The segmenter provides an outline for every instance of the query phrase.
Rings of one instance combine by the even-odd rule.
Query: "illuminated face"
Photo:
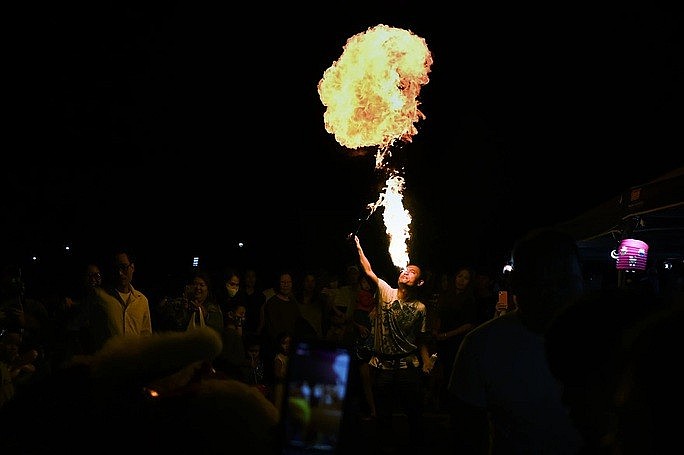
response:
[[[231,298],[235,296],[237,293],[239,289],[240,281],[239,277],[234,275],[235,276],[231,276],[225,284],[228,294]]]
[[[101,286],[102,282],[102,278],[100,269],[96,265],[90,264],[92,265],[88,265],[86,275],[87,273],[86,280],[88,285],[92,287]]]
[[[132,279],[134,268],[134,264],[130,260],[127,254],[123,253],[116,256],[114,262],[115,278],[117,286],[116,287],[120,289],[124,289],[128,288]]]
[[[193,297],[197,300],[201,302],[207,298],[208,292],[208,286],[204,279],[200,277],[195,277],[191,286],[191,293]]]
[[[399,276],[398,283],[408,286],[417,286],[422,284],[421,275],[421,270],[418,266],[414,265],[409,265],[403,270]]]

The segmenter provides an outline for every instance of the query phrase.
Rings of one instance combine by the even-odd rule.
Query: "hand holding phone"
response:
[[[495,307],[496,311],[496,315],[505,314],[508,310],[508,292],[503,290],[498,292],[498,300]]]

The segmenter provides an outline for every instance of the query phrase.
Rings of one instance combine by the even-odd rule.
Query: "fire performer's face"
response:
[[[416,287],[422,285],[423,281],[421,277],[421,270],[419,266],[415,265],[408,265],[400,274],[398,278],[398,284],[401,286],[412,287]]]

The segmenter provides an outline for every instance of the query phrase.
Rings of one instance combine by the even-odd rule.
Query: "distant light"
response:
[[[35,262],[37,262],[38,259],[37,256],[32,256],[32,260]]]
[[[199,265],[199,257],[193,257],[193,264],[192,262],[193,267],[198,267]]]
[[[665,270],[671,270],[673,268],[673,264],[671,262],[667,261],[668,262],[664,262],[663,266]]]
[[[509,273],[513,270],[513,266],[510,264],[506,264],[503,268],[503,272],[504,274]]]
[[[66,245],[68,246],[65,246],[65,250],[69,251],[70,250],[70,246]]]
[[[144,387],[146,388],[143,388],[144,393],[146,393],[148,397],[153,398],[158,398],[159,396],[159,392],[153,389],[148,388]]]
[[[244,247],[244,243],[242,242],[238,242],[238,246],[239,248],[243,248]]]

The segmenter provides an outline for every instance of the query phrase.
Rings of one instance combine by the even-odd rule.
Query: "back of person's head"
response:
[[[583,290],[581,269],[578,249],[575,241],[568,233],[552,228],[540,228],[530,232],[515,242],[512,254],[513,269],[510,276],[511,290],[516,299],[521,318],[532,331],[544,332],[555,316],[562,308],[581,294]]]
[[[641,324],[633,331],[631,339],[627,346],[626,361],[614,399],[615,434],[613,439],[614,453],[629,454],[658,453],[669,453],[679,440],[681,423],[681,418],[672,418],[672,408],[679,409],[674,403],[682,403],[682,383],[684,379],[681,368],[676,366],[672,356],[672,347],[681,344],[681,328],[684,323],[684,309],[680,306],[665,309],[643,319]]]
[[[30,393],[17,395],[9,402],[12,419],[6,419],[0,446],[7,449],[2,453],[45,453],[49,450],[68,449],[71,454],[91,453],[91,448],[84,444],[75,444],[73,438],[53,438],[52,434],[68,434],[71,425],[98,440],[108,437],[117,423],[124,422],[128,425],[125,436],[109,440],[107,453],[123,452],[133,441],[139,449],[161,453],[191,452],[204,453],[223,453],[227,443],[247,445],[251,453],[274,454],[277,446],[278,409],[257,389],[241,381],[222,377],[204,370],[205,363],[216,359],[223,348],[221,334],[208,327],[182,332],[159,332],[147,337],[118,336],[110,339],[103,349],[91,356],[85,356],[55,371],[48,381],[37,382]]]

